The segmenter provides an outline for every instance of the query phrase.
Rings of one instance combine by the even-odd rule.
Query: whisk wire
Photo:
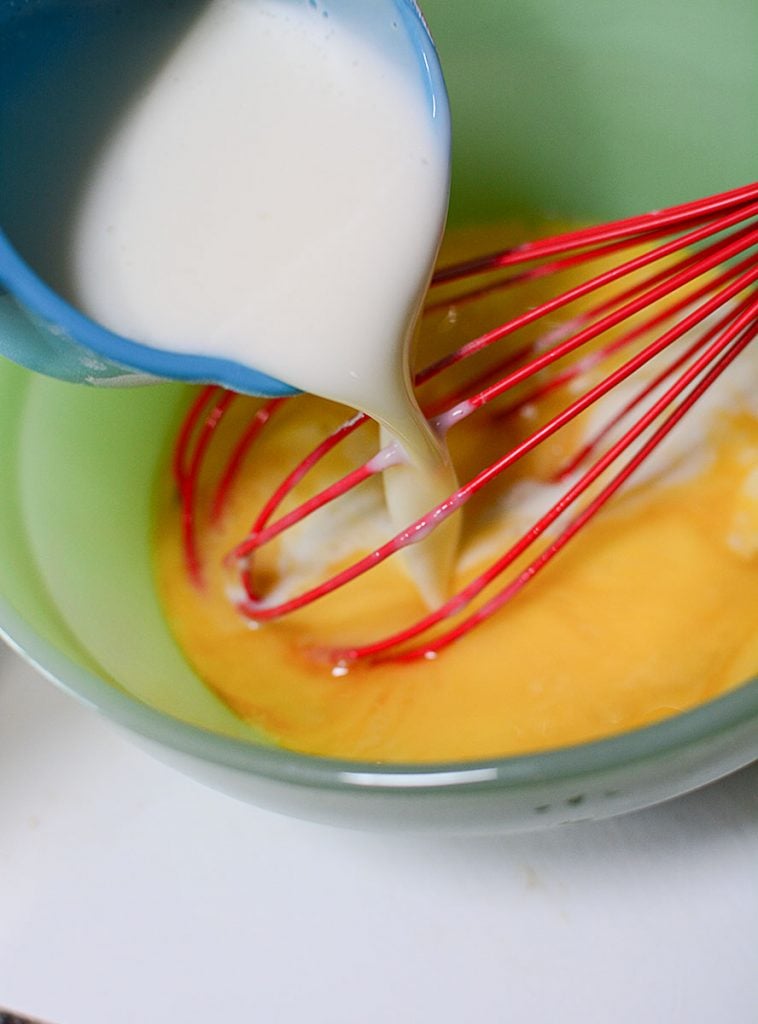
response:
[[[460,508],[485,486],[610,392],[619,384],[680,338],[703,319],[740,293],[744,288],[758,279],[758,267],[743,275],[644,348],[619,367],[497,460],[478,473],[452,496],[368,555],[314,587],[281,603],[247,602],[240,605],[240,612],[261,621],[270,620],[295,611],[347,584],[409,544],[413,543],[427,532],[430,520],[437,525]],[[256,547],[261,547],[283,531],[278,522],[258,533]],[[290,517],[287,527],[294,521]],[[320,507],[325,503],[322,496]]]
[[[423,405],[440,435],[519,386],[520,393],[508,404],[487,410],[493,425],[545,399],[549,394],[588,379],[586,391],[475,475],[441,503],[372,552],[293,597],[273,603],[259,594],[255,576],[256,552],[299,522],[400,460],[402,452],[391,446],[275,519],[284,501],[320,461],[369,420],[359,413],[333,431],[287,473],[254,520],[250,531],[229,556],[238,565],[245,595],[237,604],[242,615],[261,622],[291,613],[346,585],[402,548],[421,539],[497,477],[694,330],[697,335],[639,387],[553,473],[547,482],[565,482],[568,490],[507,551],[439,607],[402,630],[366,644],[315,652],[330,662],[406,660],[433,656],[496,612],[525,587],[610,499],[758,333],[758,302],[755,298],[758,258],[752,250],[758,242],[758,183],[715,196],[645,215],[543,239],[443,268],[433,276],[433,289],[495,272],[497,279],[429,304],[427,312],[478,300],[482,295],[636,248],[629,257],[459,347],[415,374],[418,388],[454,366],[581,299],[615,285],[613,293],[544,331],[534,340],[513,346],[491,366]],[[197,483],[211,440],[235,398],[212,387],[202,392],[191,408],[177,442],[174,471],[182,505],[183,535],[189,573],[198,586],[203,584],[196,534]],[[281,404],[292,399],[276,399],[263,404],[238,441],[217,485],[211,507],[211,521],[218,520],[250,449]],[[458,617],[585,495],[590,499],[529,564],[469,614],[440,632],[443,622]],[[594,384],[588,376],[593,369],[657,330],[661,332]],[[504,277],[500,271],[539,260],[550,261]],[[626,452],[628,459],[606,483],[600,479]],[[643,408],[638,420],[612,440],[632,412]],[[573,362],[556,371],[551,368],[572,356]]]
[[[758,181],[742,187],[657,211],[555,235],[545,239],[523,243],[498,252],[438,269],[433,276],[432,284],[436,285],[493,270],[614,240],[626,239],[633,245],[655,232],[668,233],[689,223],[697,224],[727,210],[746,216],[742,211],[758,199]]]
[[[370,644],[341,649],[333,648],[325,652],[331,660],[348,662],[366,658],[385,660],[389,651],[393,661],[408,661],[435,654],[491,616],[519,593],[600,510],[658,446],[666,436],[725,369],[758,333],[755,317],[758,313],[758,302],[754,302],[739,321],[732,326],[642,418],[499,559],[453,598],[410,627]],[[451,629],[420,646],[395,653],[394,648],[417,637],[463,609],[531,547],[644,432],[697,377],[719,353],[722,357],[712,366],[687,398],[680,403],[642,447],[590,503],[572,520],[552,543],[505,587],[470,616]]]

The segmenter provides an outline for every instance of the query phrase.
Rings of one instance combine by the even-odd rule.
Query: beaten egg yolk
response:
[[[357,760],[411,763],[486,758],[538,751],[605,737],[652,723],[712,699],[747,680],[758,666],[758,418],[748,405],[728,398],[669,465],[641,474],[506,607],[431,660],[353,666],[337,677],[312,651],[315,645],[361,643],[410,624],[427,610],[397,555],[323,600],[284,618],[252,629],[229,599],[237,580],[225,557],[246,534],[255,515],[288,470],[347,415],[343,408],[306,396],[288,402],[252,449],[219,522],[198,532],[203,584],[189,578],[182,541],[181,511],[174,488],[162,479],[158,498],[155,552],[157,581],[167,619],[185,656],[201,678],[235,713],[264,731],[273,742],[301,752]],[[299,591],[390,537],[379,480],[374,480],[258,556],[259,579],[281,594]],[[465,509],[457,586],[467,581],[536,518],[528,497],[578,445],[583,429],[581,419],[520,463]],[[438,302],[421,326],[419,365],[514,314],[514,299],[497,292],[470,306]],[[497,420],[497,410],[475,415],[449,442],[462,480],[528,431],[533,411],[527,406],[511,425]],[[300,501],[377,450],[373,425],[330,454],[297,492]],[[217,474],[256,403],[245,398],[233,409],[198,485],[198,508],[207,508]],[[502,245],[502,229],[466,231],[446,244],[446,260]],[[555,292],[548,283],[530,284],[529,305]],[[548,407],[560,408],[572,397],[570,386],[548,398]]]

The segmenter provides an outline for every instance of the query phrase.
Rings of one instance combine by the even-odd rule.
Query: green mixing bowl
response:
[[[489,831],[523,829],[620,813],[682,793],[738,768],[758,756],[758,681],[747,682],[729,695],[662,723],[610,739],[535,755],[465,763],[391,767],[314,758],[277,749],[239,720],[203,686],[184,661],[165,626],[153,587],[150,554],[154,482],[186,392],[180,385],[124,390],[90,389],[48,380],[2,361],[0,377],[0,632],[57,684],[122,726],[155,755],[208,784],[272,809],[312,819],[363,827]],[[731,0],[645,0],[629,6],[601,0],[469,0],[467,4],[428,0],[424,7],[440,49],[451,95],[455,145],[452,217],[459,221],[536,213],[599,219],[668,204],[745,183],[752,177],[755,15],[751,5]]]

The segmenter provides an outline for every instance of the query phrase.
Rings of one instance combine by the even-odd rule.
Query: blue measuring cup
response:
[[[186,0],[170,5],[147,0],[0,0],[0,354],[34,371],[63,380],[98,386],[130,386],[165,380],[216,383],[244,393],[274,396],[296,393],[294,386],[230,360],[164,351],[106,329],[65,300],[44,272],[46,247],[62,246],[87,166],[116,117],[206,7],[209,0]],[[428,98],[429,113],[449,141],[449,115],[445,88],[434,44],[417,5],[410,0],[286,0],[316,8],[319,14],[349,25],[417,74]]]

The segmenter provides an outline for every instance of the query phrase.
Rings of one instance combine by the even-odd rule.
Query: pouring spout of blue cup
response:
[[[111,112],[129,101],[124,71],[133,64],[136,45],[145,68],[158,64],[208,0],[189,0],[177,5],[154,4],[154,0],[135,0],[127,6],[114,0],[94,5],[86,0],[40,0],[32,5],[18,5],[12,0],[0,0],[0,327],[0,355],[40,374],[75,383],[108,387],[132,386],[168,381],[217,384],[242,393],[273,397],[298,393],[296,387],[234,361],[155,348],[107,329],[67,301],[40,271],[42,247],[61,245],[76,193],[96,140],[107,134]],[[434,44],[414,0],[328,0],[319,4],[323,15],[341,20],[390,51],[401,34],[406,44],[398,60],[412,55],[427,92],[431,117],[439,117],[440,130],[449,132],[445,88]],[[313,7],[311,0],[288,0]]]

